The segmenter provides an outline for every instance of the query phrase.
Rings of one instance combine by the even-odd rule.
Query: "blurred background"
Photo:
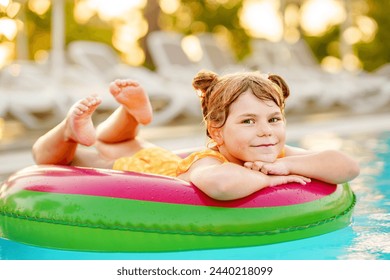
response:
[[[221,73],[246,70],[256,70],[266,73],[276,73],[285,78],[291,89],[291,96],[287,102],[288,135],[292,141],[314,131],[338,130],[339,135],[347,130],[364,131],[378,127],[382,130],[390,129],[390,20],[388,16],[390,5],[388,0],[136,0],[122,1],[118,0],[0,0],[0,179],[25,166],[33,164],[30,151],[34,141],[63,118],[71,104],[90,93],[99,94],[104,101],[93,118],[97,125],[118,106],[107,91],[108,83],[117,78],[132,78],[141,82],[149,93],[156,113],[153,125],[140,132],[143,137],[167,148],[178,149],[201,145],[206,142],[197,96],[191,87],[192,76],[203,67]]]

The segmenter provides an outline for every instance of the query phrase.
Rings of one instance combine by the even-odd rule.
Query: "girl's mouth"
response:
[[[262,144],[258,145],[254,145],[251,147],[271,147],[276,145],[274,144]]]

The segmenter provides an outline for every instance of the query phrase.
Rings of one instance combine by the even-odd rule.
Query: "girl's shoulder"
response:
[[[223,163],[228,161],[220,152],[210,149],[206,149],[201,151],[197,151],[192,153],[182,160],[180,162],[177,169],[177,175],[187,172],[194,163],[199,160],[208,157],[212,157],[222,162]]]

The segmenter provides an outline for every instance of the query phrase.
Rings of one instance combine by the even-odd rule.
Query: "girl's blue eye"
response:
[[[280,121],[282,119],[275,117],[272,118],[268,121],[271,123]]]
[[[247,120],[243,120],[242,123],[247,124],[253,124],[256,122],[252,119],[245,119]]]

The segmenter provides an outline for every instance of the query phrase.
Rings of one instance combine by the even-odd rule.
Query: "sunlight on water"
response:
[[[304,148],[316,150],[329,149],[338,149],[344,151],[359,160],[361,171],[361,175],[352,182],[351,186],[356,195],[358,200],[354,212],[352,230],[357,234],[351,241],[349,245],[345,247],[345,253],[335,257],[339,259],[390,259],[390,204],[389,200],[390,194],[389,188],[390,182],[390,133],[387,132],[380,135],[355,135],[352,137],[340,137],[335,134],[323,133],[309,136],[303,139],[300,144]]]
[[[363,153],[359,155],[361,163],[362,171],[361,175],[353,186],[353,188],[358,198],[358,202],[355,210],[353,228],[358,234],[353,240],[351,245],[347,248],[348,254],[346,258],[351,259],[389,259],[390,255],[390,205],[389,200],[390,194],[389,190],[390,180],[390,133],[385,133],[383,137],[377,138],[373,137],[367,140],[367,137],[363,137],[357,142],[362,146]]]

